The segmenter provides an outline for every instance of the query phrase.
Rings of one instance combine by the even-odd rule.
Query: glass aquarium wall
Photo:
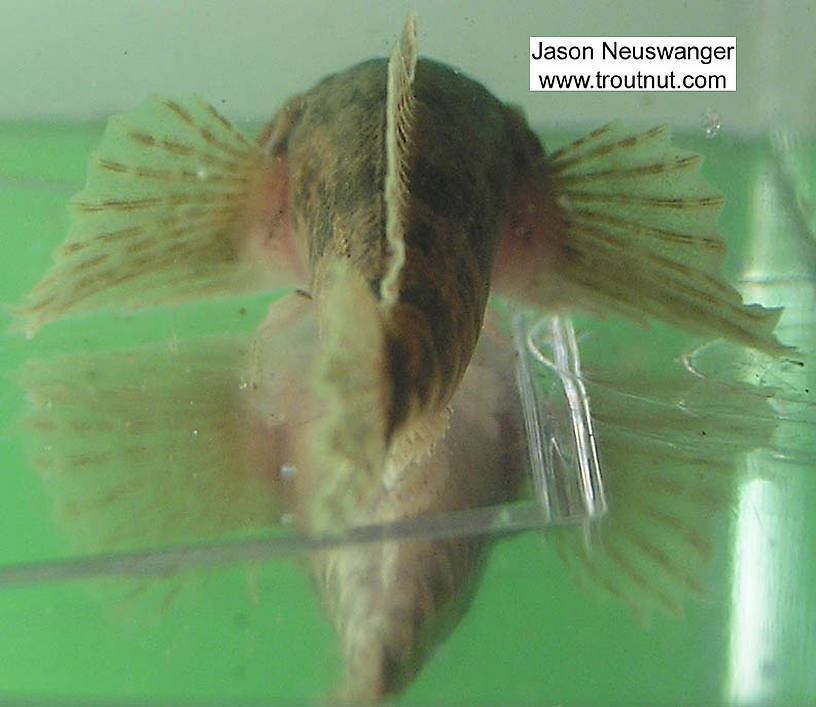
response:
[[[816,465],[816,90],[812,3],[690,1],[656,9],[650,2],[385,3],[110,3],[42,1],[8,11],[0,25],[0,227],[2,231],[0,368],[0,704],[312,704],[330,696],[354,704],[392,692],[402,704],[789,704],[816,701]],[[402,437],[365,431],[387,422],[363,372],[382,368],[367,283],[335,292],[307,267],[289,278],[277,274],[298,258],[286,249],[266,251],[262,237],[233,242],[230,229],[255,217],[267,229],[295,198],[277,172],[286,120],[264,129],[279,107],[329,74],[393,50],[410,10],[416,14],[418,55],[444,62],[522,111],[555,165],[539,202],[582,214],[604,243],[587,255],[589,288],[627,306],[587,308],[578,275],[550,287],[570,294],[551,307],[532,304],[511,287],[529,268],[496,278],[477,350],[453,397]],[[737,37],[737,90],[724,92],[529,92],[529,37]],[[745,346],[750,334],[699,324],[713,299],[740,308],[725,280],[748,302],[779,310],[775,345]],[[639,281],[640,253],[694,291],[683,317],[661,323],[660,278]],[[668,125],[633,161],[609,145]],[[621,202],[606,212],[578,205],[581,178],[605,183],[595,203]],[[681,203],[668,227],[632,215]],[[649,165],[696,164],[690,153],[704,157],[690,181]],[[441,326],[451,351],[466,346],[456,316]],[[621,123],[587,144],[554,152],[612,120]],[[318,150],[310,163],[320,173],[335,157]],[[541,253],[521,249],[512,262],[536,264]],[[336,438],[366,453],[338,457]],[[461,165],[480,164],[472,152],[461,151]],[[106,119],[126,114],[104,137]],[[451,180],[442,180],[433,193],[449,194]],[[462,219],[486,213],[481,200]],[[465,129],[444,125],[451,142]],[[66,265],[48,280],[54,258]],[[200,154],[193,170],[177,165]]]

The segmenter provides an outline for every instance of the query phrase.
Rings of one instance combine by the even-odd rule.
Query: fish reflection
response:
[[[52,480],[61,512],[83,548],[94,550],[183,541],[291,521],[309,534],[498,505],[521,494],[524,448],[512,372],[514,355],[500,322],[484,322],[489,293],[539,310],[624,314],[641,321],[653,317],[703,335],[725,336],[773,355],[784,350],[772,333],[780,312],[748,304],[716,272],[725,249],[715,230],[722,199],[698,176],[699,157],[673,149],[665,128],[633,135],[612,124],[558,151],[547,154],[521,116],[457,71],[417,55],[412,17],[389,60],[370,60],[337,74],[289,101],[252,143],[204,101],[155,99],[112,121],[89,167],[87,187],[72,200],[72,226],[50,269],[18,310],[18,324],[32,336],[41,325],[100,307],[150,307],[285,287],[301,289],[275,302],[251,340],[226,337],[178,343],[172,348],[82,356],[31,364],[22,377],[34,407],[31,426],[43,442],[35,462]],[[733,385],[716,399],[728,410],[757,406],[750,423],[705,411],[712,394],[681,374],[644,381],[598,369],[587,371],[612,509],[599,559],[590,562],[573,532],[564,531],[557,542],[575,567],[638,607],[650,602],[675,610],[696,579],[707,549],[702,519],[725,499],[737,455],[768,440],[772,423],[763,393]],[[341,641],[346,673],[336,695],[352,701],[374,700],[399,692],[418,671],[430,648],[465,605],[474,586],[485,538],[407,539],[321,551],[305,560]]]

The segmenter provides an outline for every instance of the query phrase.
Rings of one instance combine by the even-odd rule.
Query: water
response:
[[[804,369],[794,364],[763,372],[767,383],[781,388],[785,460],[765,450],[745,462],[756,476],[718,522],[704,599],[685,602],[683,618],[654,613],[644,622],[624,605],[583,594],[538,532],[507,537],[493,548],[470,610],[406,693],[404,703],[649,703],[806,701],[816,698],[816,684],[809,668],[816,659],[816,592],[813,451],[816,441],[812,398],[816,254],[812,208],[815,130],[800,117],[806,77],[782,71],[786,50],[780,37],[805,21],[767,4],[685,8],[684,15],[661,19],[634,3],[572,19],[567,3],[542,9],[532,4],[509,18],[491,8],[418,9],[423,52],[457,63],[505,98],[522,100],[549,145],[616,116],[645,125],[669,121],[681,145],[706,155],[705,174],[729,199],[720,224],[730,249],[725,271],[753,299],[787,308],[778,334],[801,350]],[[131,581],[55,580],[53,568],[35,581],[0,589],[0,699],[13,704],[24,698],[154,702],[189,699],[215,703],[314,700],[330,690],[340,669],[340,652],[306,577],[294,560],[280,558],[195,571],[166,583],[153,580],[131,597]],[[125,317],[106,315],[47,326],[32,342],[7,334],[0,341],[2,437],[0,475],[0,567],[74,558],[52,514],[48,488],[30,466],[19,421],[27,405],[11,373],[32,357],[162,342],[171,349],[198,334],[251,332],[266,310],[265,298],[246,298]],[[526,35],[639,34],[738,35],[743,59],[738,94],[526,95]],[[82,185],[86,156],[100,137],[102,123],[72,120],[39,120],[29,117],[0,125],[0,230],[6,235],[0,302],[15,302],[41,274],[66,229],[65,200]],[[316,74],[280,91],[300,90],[324,73],[374,53],[386,54],[405,12],[401,6],[366,14],[364,32],[351,32],[351,6],[344,13],[292,16],[293,23],[346,30],[335,53],[312,46],[307,68]],[[120,70],[114,83],[123,91],[104,100],[120,111],[151,91],[221,97],[216,61],[204,70],[180,62],[179,70],[128,79]],[[662,352],[676,351],[677,337],[665,327],[644,331],[612,321],[596,329],[618,345],[642,339],[626,356],[663,365]],[[261,48],[277,32],[274,12],[249,6],[235,11],[236,31]],[[158,50],[146,31],[142,44],[132,38],[110,43],[137,62]],[[248,79],[249,89],[228,94],[238,116],[260,117],[255,104],[235,97],[259,92]],[[211,41],[206,19],[194,18],[198,41],[217,55],[222,43]],[[142,17],[144,26],[174,35],[172,3],[169,18]],[[496,29],[480,52],[465,40],[486,26]],[[733,360],[714,359],[712,378],[721,370],[755,372]],[[207,444],[207,429],[191,425],[184,436],[189,444]],[[268,64],[281,66],[299,47],[287,44],[288,55],[270,56]],[[751,32],[750,13],[765,20],[762,36]],[[118,11],[98,20],[113,27],[122,18]],[[85,115],[101,115],[109,106],[92,105]],[[263,25],[264,43],[247,29]],[[86,67],[81,56],[64,63]]]

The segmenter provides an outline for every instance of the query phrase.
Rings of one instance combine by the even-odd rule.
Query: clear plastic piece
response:
[[[533,321],[523,313],[515,313],[513,320],[513,336],[517,354],[516,376],[523,412],[533,487],[546,521],[555,524],[567,522],[587,522],[601,518],[608,512],[588,396],[581,377],[580,357],[572,321],[568,317],[550,316]]]
[[[286,523],[255,535],[255,526],[246,528],[252,535],[236,538],[208,536],[204,526],[200,538],[171,538],[159,545],[153,537],[143,542],[145,531],[137,522],[132,530],[134,541],[125,547],[86,551],[79,555],[0,567],[0,586],[35,584],[97,576],[163,576],[187,570],[319,552],[338,547],[407,539],[435,539],[485,535],[493,537],[568,524],[584,524],[586,542],[592,522],[605,515],[607,508],[588,397],[582,377],[577,344],[571,320],[561,317],[541,318],[537,314],[511,309],[504,320],[513,337],[500,336],[502,355],[488,365],[501,366],[509,385],[502,408],[525,439],[522,454],[507,456],[519,468],[528,466],[534,492],[509,502],[446,510],[443,504],[438,513],[361,521],[320,534]],[[170,419],[177,412],[176,400],[191,401],[183,407],[189,420],[213,421],[221,409],[210,405],[212,380],[222,380],[244,392],[248,385],[233,377],[234,356],[244,350],[226,338],[219,348],[215,339],[204,345],[192,341],[168,351],[162,346],[116,354],[82,354],[67,365],[44,361],[36,389],[43,393],[53,374],[62,388],[53,388],[69,401],[60,410],[45,406],[44,437],[37,438],[37,449],[53,444],[57,459],[88,458],[85,471],[99,473],[99,483],[114,483],[121,463],[129,478],[147,468],[116,454],[120,447],[119,429],[132,428],[131,420],[144,420],[145,399],[152,399],[151,415],[162,405]],[[177,431],[160,429],[158,437],[145,438],[174,453],[177,484],[193,483],[183,498],[203,493],[195,475],[184,471],[208,462],[209,457],[196,456],[202,441],[218,440],[199,423],[185,422]],[[115,498],[119,505],[87,519],[94,539],[113,519],[119,529],[117,512],[138,519],[154,511],[169,527],[184,510],[166,493],[145,511],[137,511],[143,496],[150,498],[150,484],[140,493]],[[231,477],[217,464],[206,484],[228,483]],[[48,437],[56,429],[74,429],[78,419],[88,434]],[[279,472],[287,478],[297,472],[284,463]],[[99,409],[85,410],[85,404],[105,410],[102,423],[97,422]],[[67,367],[75,374],[66,382],[62,372]],[[107,420],[115,420],[113,435],[108,434]],[[85,486],[75,490],[69,484],[68,492],[86,493]],[[160,384],[145,388],[146,377]],[[456,455],[458,440],[446,450]],[[145,435],[153,431],[148,422],[144,422]],[[106,453],[93,455],[88,452],[100,448]],[[102,465],[89,466],[98,457]],[[235,488],[226,484],[224,494]],[[207,447],[209,456],[217,446]]]

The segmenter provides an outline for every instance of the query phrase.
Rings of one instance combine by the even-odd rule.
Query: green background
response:
[[[86,582],[40,582],[34,585],[0,588],[0,699],[38,698],[247,701],[268,702],[317,699],[331,687],[340,665],[332,630],[318,606],[305,575],[291,562],[268,562],[250,567],[226,567],[186,586],[168,607],[158,596],[119,606]],[[623,606],[596,601],[578,590],[540,533],[529,532],[498,543],[490,554],[481,588],[461,625],[438,650],[404,698],[404,704],[460,703],[549,704],[714,703],[742,694],[729,682],[733,625],[731,600],[732,554],[739,511],[736,507],[719,522],[719,538],[705,599],[687,604],[684,618],[654,616],[645,625]],[[25,403],[11,373],[32,355],[128,345],[208,332],[250,330],[262,317],[269,298],[255,298],[127,316],[103,315],[49,325],[32,342],[10,333],[0,343],[0,566],[65,557],[65,542],[51,518],[47,494],[23,455],[19,421]],[[765,139],[739,140],[723,134],[712,140],[677,139],[680,144],[705,154],[704,172],[729,197],[721,226],[731,248],[726,268],[731,277],[760,272],[772,282],[753,287],[772,304],[779,298],[791,307],[782,327],[782,337],[812,351],[814,243],[808,233],[806,205],[813,154],[807,143],[799,144],[794,177],[780,178],[780,156]],[[757,700],[816,701],[816,574],[814,570],[816,478],[811,451],[816,437],[811,399],[798,407],[805,422],[796,427],[794,447],[803,451],[795,462],[780,462],[762,454],[758,463],[782,479],[774,512],[761,520],[764,531],[774,542],[772,612],[756,618],[767,656],[757,669]],[[101,134],[102,124],[16,123],[0,125],[0,231],[3,235],[0,301],[13,304],[39,278],[66,229],[66,198],[82,185],[86,156]],[[642,331],[646,349],[672,333],[658,328]],[[754,239],[770,241],[773,256],[755,256]]]

